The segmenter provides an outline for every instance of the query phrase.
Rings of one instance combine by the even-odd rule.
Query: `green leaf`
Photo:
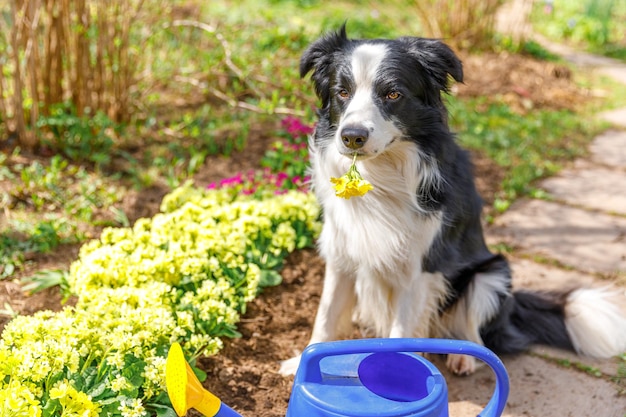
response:
[[[131,355],[126,355],[125,360],[125,365],[122,374],[126,379],[132,386],[137,388],[141,386],[144,382],[144,378],[142,374],[146,365],[144,361],[135,357]]]
[[[298,238],[296,245],[297,248],[300,249],[306,248],[311,246],[313,242],[311,238],[308,236],[304,235],[300,235]]]
[[[274,286],[279,285],[282,281],[282,277],[277,271],[273,270],[261,270],[261,276],[259,284],[262,287]]]
[[[114,391],[107,389],[107,382],[103,381],[95,386],[90,390],[86,393],[89,395],[95,400],[98,400],[110,397],[110,396],[115,395]]]
[[[201,369],[194,366],[193,365],[192,369],[194,373],[200,382],[201,382],[205,381],[207,377],[207,373],[202,370]]]
[[[28,293],[33,294],[55,286],[67,287],[67,279],[69,275],[68,271],[58,270],[44,270],[38,272],[33,276],[22,278],[22,283],[26,284],[21,288]]]
[[[42,417],[50,417],[56,415],[58,415],[57,410],[61,409],[60,403],[59,401],[55,399],[56,400],[49,400],[47,401],[42,409]]]
[[[167,406],[159,404],[149,403],[148,405],[147,403],[147,408],[152,409],[155,411],[157,417],[177,417],[177,415],[173,408],[171,406]]]

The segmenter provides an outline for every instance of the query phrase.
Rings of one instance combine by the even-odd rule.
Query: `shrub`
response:
[[[505,0],[465,0],[461,1],[445,0],[415,0],[408,3],[413,7],[419,20],[425,36],[444,39],[456,48],[467,49],[482,49],[492,47],[496,13]]]
[[[133,88],[137,83],[145,60],[149,59],[144,52],[145,43],[150,34],[146,28],[154,26],[167,12],[167,3],[161,0],[141,1],[137,0],[104,2],[91,0],[76,0],[66,4],[56,1],[41,2],[15,1],[0,8],[0,50],[8,58],[0,60],[0,110],[6,117],[5,122],[17,133],[21,145],[32,149],[37,143],[35,132],[40,115],[51,116],[52,107],[69,99],[80,117],[90,112],[96,114],[99,110],[115,122],[124,122],[129,120],[133,107]]]

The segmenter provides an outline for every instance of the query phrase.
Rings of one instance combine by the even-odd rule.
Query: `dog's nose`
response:
[[[349,148],[354,150],[362,148],[368,139],[369,133],[366,128],[360,127],[349,126],[342,129],[341,134],[342,141],[345,146]]]

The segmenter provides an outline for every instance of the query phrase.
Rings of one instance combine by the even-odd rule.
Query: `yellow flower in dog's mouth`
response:
[[[363,196],[369,191],[373,189],[373,185],[363,178],[356,167],[356,159],[357,155],[355,152],[352,163],[347,173],[338,178],[332,177],[329,179],[334,186],[336,196],[347,199],[357,196]]]

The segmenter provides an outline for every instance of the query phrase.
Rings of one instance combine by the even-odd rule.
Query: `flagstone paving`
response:
[[[601,113],[597,117],[610,123],[612,128],[597,136],[590,145],[586,157],[574,162],[560,173],[537,184],[545,193],[545,199],[524,199],[515,203],[486,230],[489,245],[509,247],[514,289],[553,290],[582,285],[600,287],[609,285],[626,298],[626,107]],[[534,417],[553,416],[576,417],[626,417],[626,364],[620,358],[600,359],[584,357],[558,349],[535,346],[526,354],[502,357],[510,376],[512,387],[504,417]],[[450,415],[462,417],[474,416],[481,411],[492,393],[494,380],[488,368],[482,368],[471,378],[455,378],[449,374]],[[584,53],[538,38],[544,46],[580,67],[590,68],[626,84],[626,65],[613,60]],[[446,367],[437,363],[441,370]]]
[[[503,362],[508,371],[511,382],[511,390],[503,417],[623,417],[626,407],[626,398],[617,396],[615,384],[607,378],[591,376],[572,365],[559,365],[535,354],[526,354],[513,358],[504,358]],[[476,416],[482,409],[494,390],[494,377],[489,369],[481,368],[470,378],[455,378],[446,374],[446,380],[449,381],[450,417],[465,416]],[[435,362],[439,369],[446,368],[443,363]]]
[[[623,172],[600,167],[590,166],[582,167],[578,163],[576,168],[564,171],[560,175],[548,179],[542,182],[541,187],[548,192],[551,198],[564,203],[589,209],[607,212],[613,214],[626,215],[626,185],[625,176]],[[598,184],[602,184],[601,188]]]
[[[577,161],[558,175],[540,182],[538,186],[545,191],[548,200],[526,199],[517,202],[487,229],[488,241],[492,245],[505,244],[513,248],[512,264],[514,289],[550,290],[569,288],[576,285],[593,286],[610,285],[626,297],[626,130],[610,130],[598,136],[590,145],[588,157]],[[528,353],[504,360],[511,378],[511,396],[504,416],[519,416],[626,417],[626,382],[624,378],[624,361],[617,358],[601,360],[577,355],[562,350],[537,346]],[[458,414],[468,416],[476,411],[466,404],[477,400],[460,397],[455,406],[467,411]],[[481,393],[488,398],[489,394],[487,390]]]
[[[597,164],[600,164],[619,169],[623,171],[626,170],[626,134],[624,131],[616,130],[609,130],[595,138],[595,139],[591,144],[589,150],[591,154],[591,161]],[[626,120],[626,108],[622,110],[624,117],[625,122]]]
[[[579,285],[588,286],[605,286],[610,284],[626,298],[626,151],[626,131],[612,130],[599,135],[589,147],[589,156],[578,161],[555,177],[549,178],[539,184],[550,200],[525,199],[516,203],[487,229],[488,243],[495,245],[504,243],[513,249],[511,259],[514,289],[555,290]],[[626,417],[626,382],[624,378],[624,362],[618,358],[598,359],[580,356],[563,350],[536,346],[529,353],[503,359],[511,380],[511,392],[504,417],[529,416]],[[493,383],[490,370],[479,370],[478,383],[455,380],[450,392],[450,415],[468,416],[477,414],[491,394]]]
[[[622,128],[626,128],[626,109],[622,108],[614,110],[602,112],[599,116],[600,118],[608,122],[613,124],[614,126]]]
[[[573,267],[579,270],[609,275],[626,273],[626,217],[620,217],[573,207],[565,204],[538,200],[523,200],[513,205],[511,209],[496,220],[492,233],[496,241],[507,243],[526,255],[556,260],[566,267]]]

